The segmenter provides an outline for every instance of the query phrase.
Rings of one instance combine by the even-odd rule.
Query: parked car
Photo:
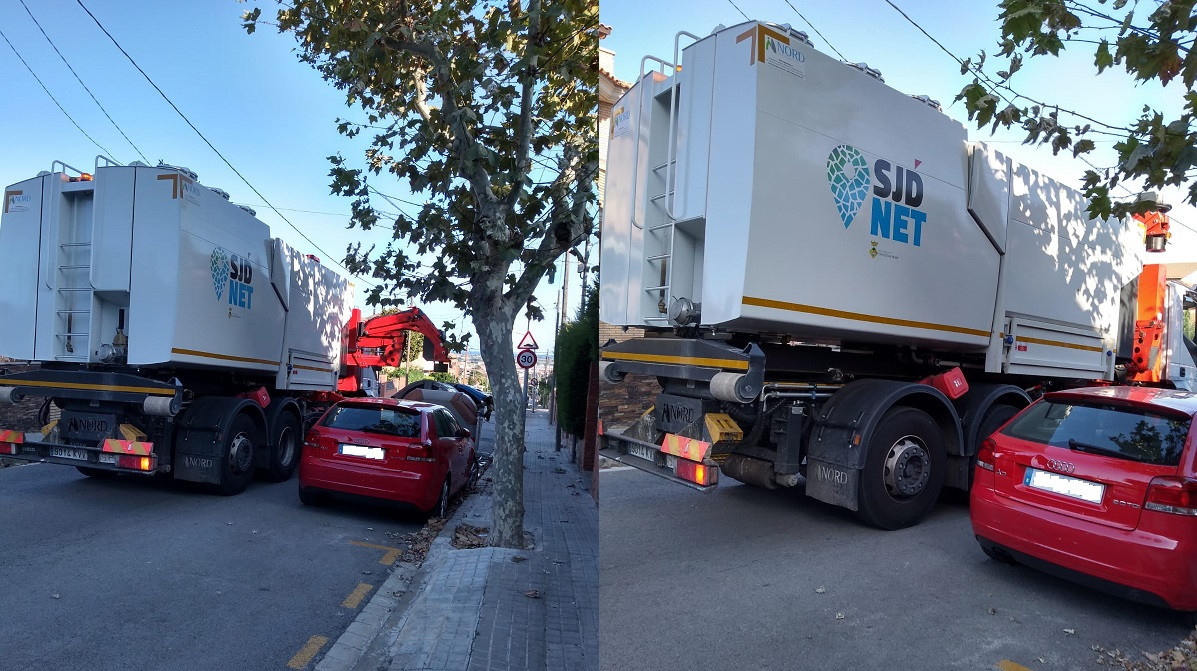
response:
[[[461,427],[450,412],[441,406],[422,402],[382,398],[356,398],[334,403],[307,433],[299,469],[299,499],[306,505],[317,503],[322,495],[336,493],[394,502],[442,517],[446,514],[449,500],[477,477],[476,446],[469,430]]]
[[[971,499],[971,521],[976,537],[987,556],[1000,561],[1023,563],[1124,597],[1186,611],[1197,611],[1197,471],[1197,449],[1191,428],[1197,409],[1197,394],[1182,391],[1134,387],[1102,387],[1050,393],[1033,403],[985,440],[978,453]]]
[[[460,383],[453,383],[452,386],[459,391],[468,395],[478,406],[481,417],[485,420],[489,420],[493,409],[493,399],[492,395],[472,386]]]

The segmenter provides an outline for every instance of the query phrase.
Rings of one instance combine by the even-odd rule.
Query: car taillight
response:
[[[306,448],[322,449],[331,448],[336,449],[336,441],[329,439],[322,435],[316,432],[311,432],[305,437],[304,446]]]
[[[122,468],[151,472],[154,468],[154,461],[152,457],[131,455],[118,455],[117,460],[117,465]]]
[[[1185,478],[1166,476],[1161,476],[1152,479],[1149,485],[1144,508],[1155,511],[1188,516],[1197,516],[1197,480]]]
[[[983,442],[978,451],[976,457],[977,466],[985,470],[993,472],[994,468],[994,450],[996,447],[996,442],[990,438],[986,438]]]
[[[678,458],[675,467],[675,473],[678,477],[702,486],[708,486],[717,484],[718,478],[718,468],[710,465],[691,461],[686,459]]]
[[[426,440],[416,443],[408,443],[405,458],[410,461],[429,462],[435,461],[435,457],[432,456],[432,445],[431,441]]]

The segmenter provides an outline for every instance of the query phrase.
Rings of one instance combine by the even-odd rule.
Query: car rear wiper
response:
[[[1126,455],[1122,452],[1118,450],[1102,447],[1078,441],[1071,437],[1068,441],[1068,445],[1070,449],[1077,451],[1129,459],[1134,460],[1134,458]]]

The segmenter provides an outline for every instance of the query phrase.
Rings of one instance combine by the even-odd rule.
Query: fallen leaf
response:
[[[1075,629],[1070,628],[1067,628],[1063,629],[1063,632],[1069,635],[1074,635],[1075,633]]]
[[[993,607],[989,607],[987,610],[988,614],[992,615],[996,614],[997,610]]]
[[[510,558],[513,563],[518,563],[520,562],[527,561],[528,558],[523,556],[514,556]]]
[[[1046,663],[1046,661],[1043,657],[1039,657],[1037,658],[1040,663]]]
[[[841,612],[840,612],[836,614],[835,619],[837,620],[841,620],[845,619],[845,614]]]
[[[816,588],[815,591],[816,593],[821,594],[825,593],[826,591],[825,587],[819,586],[821,587]]]
[[[50,596],[54,599],[60,599],[60,595],[56,593],[55,593]]]
[[[540,594],[538,590],[532,589],[525,592],[524,593],[525,596],[531,598],[536,599],[540,598]]]

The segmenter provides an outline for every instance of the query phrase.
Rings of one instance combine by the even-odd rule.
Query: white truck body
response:
[[[16,359],[44,362],[102,363],[101,345],[112,345],[124,312],[124,335],[128,337],[127,365],[150,367],[199,367],[271,374],[279,390],[335,390],[340,366],[342,330],[353,303],[350,282],[270,235],[268,226],[185,172],[171,167],[98,166],[91,181],[70,181],[66,171],[46,173],[7,188],[0,226],[0,246],[9,260],[8,289],[0,294],[0,310],[6,325],[0,332],[0,354]]]
[[[648,73],[615,106],[610,143],[602,241],[600,317],[615,325],[668,327],[665,309],[680,297],[701,305],[701,326],[741,333],[781,333],[811,342],[890,343],[985,354],[985,371],[1112,379],[1121,291],[1142,270],[1142,236],[1132,222],[1090,219],[1078,191],[1016,163],[984,144],[968,142],[965,128],[925,102],[897,91],[865,72],[820,53],[780,26],[752,22],[721,30],[686,47],[676,76]]]

